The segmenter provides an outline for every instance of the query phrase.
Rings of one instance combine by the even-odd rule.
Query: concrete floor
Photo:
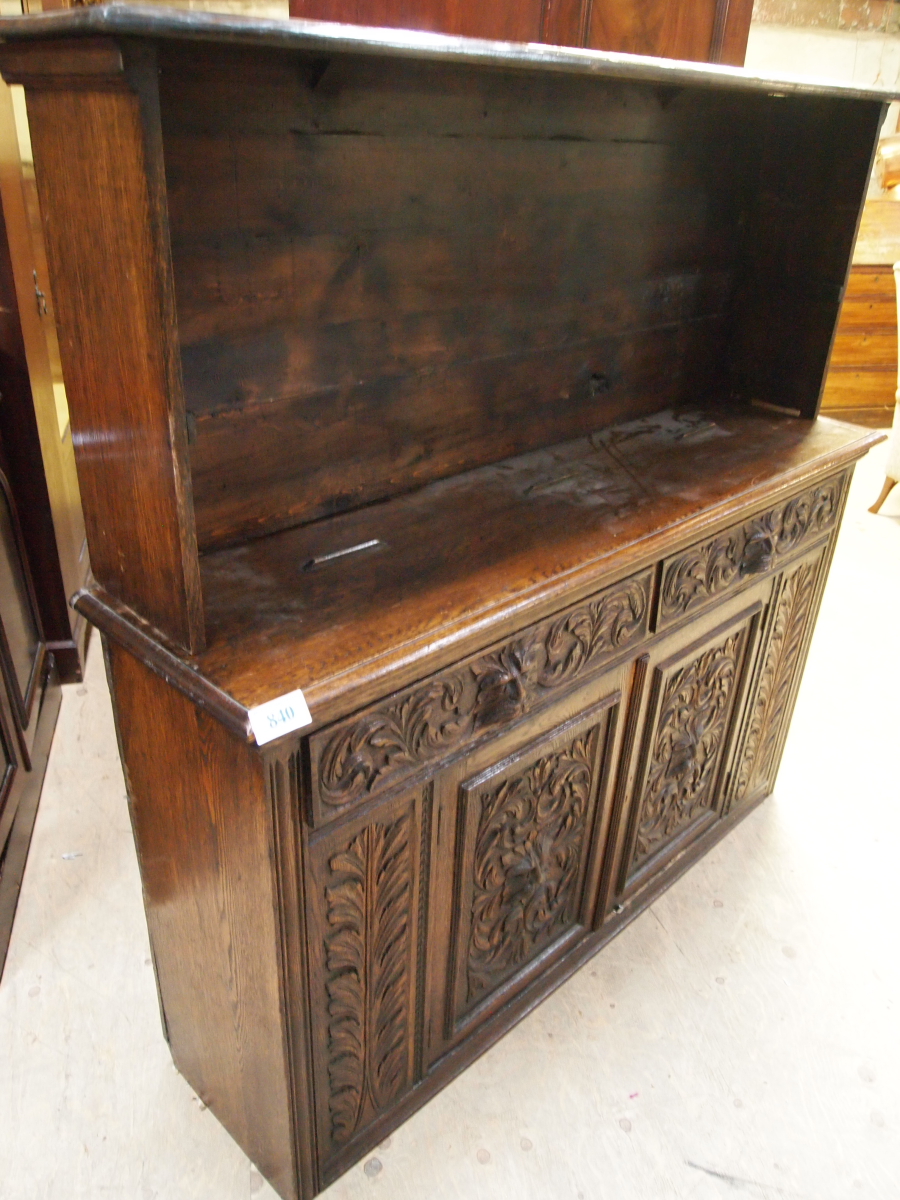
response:
[[[882,446],[859,467],[775,795],[582,971],[444,1092],[327,1192],[328,1200],[451,1200],[719,1200],[900,1199],[900,718],[900,495],[876,519],[864,511],[881,484]],[[0,1196],[5,1200],[238,1200],[275,1195],[174,1069],[161,1034],[138,877],[99,646],[94,642],[86,683],[66,690],[0,997]]]

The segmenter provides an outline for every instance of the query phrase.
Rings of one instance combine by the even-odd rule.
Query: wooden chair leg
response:
[[[898,481],[888,476],[885,480],[882,490],[874,504],[869,508],[869,512],[877,514],[888,496]]]

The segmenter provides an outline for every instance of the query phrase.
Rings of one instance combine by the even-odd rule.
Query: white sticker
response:
[[[248,714],[252,729],[258,745],[262,745],[284,734],[311,724],[312,719],[302,690],[298,689],[263,704],[249,709]]]

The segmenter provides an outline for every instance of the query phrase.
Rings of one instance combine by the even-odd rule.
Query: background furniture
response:
[[[893,420],[893,424],[889,438],[888,454],[885,467],[885,482],[877,499],[869,510],[874,513],[878,513],[887,498],[900,479],[900,421],[897,416],[900,411],[900,386],[896,393],[896,405]],[[900,309],[900,263],[894,265],[893,272],[896,288],[897,304]]]
[[[434,31],[465,36],[527,42],[543,42],[636,54],[743,65],[753,7],[752,0],[540,0],[506,0],[490,4],[464,0],[290,0],[291,17]]]
[[[829,370],[822,399],[822,411],[835,418],[856,421],[875,427],[883,427],[889,424],[893,410],[897,379],[897,306],[892,268],[888,265],[854,265],[851,270],[829,365]],[[891,206],[900,218],[900,205],[892,201]]]
[[[61,698],[54,659],[47,649],[16,500],[10,481],[9,459],[3,435],[0,429],[0,975],[5,959],[37,806]],[[0,358],[0,393],[4,402],[14,391],[4,354]]]
[[[60,363],[53,305],[23,105],[17,116],[11,88],[0,82],[0,348],[4,365],[4,400],[0,407],[0,426],[7,447],[11,486],[15,494],[44,635],[63,683],[81,680],[89,626],[67,603],[84,584],[90,569],[75,464],[75,456]]]
[[[822,400],[823,413],[877,427],[889,426],[893,415],[898,367],[897,344],[897,307],[892,264],[900,253],[900,204],[893,192],[900,179],[900,140],[895,133],[881,138],[876,156],[874,177],[862,212],[851,271],[837,329]]]
[[[89,568],[72,443],[57,352],[53,314],[31,163],[23,160],[10,87],[0,83],[0,544],[0,741],[2,776],[0,787],[0,972],[6,953],[60,699],[59,681],[80,680],[89,626],[68,604],[68,597],[85,584]]]
[[[815,416],[885,96],[580,54],[123,7],[4,22],[1,69],[26,89],[95,580],[77,604],[103,632],[166,1033],[179,1068],[284,1197],[313,1195],[438,1089],[612,936],[772,789],[854,462],[878,436]],[[254,729],[267,714],[284,733],[268,743]],[[311,722],[288,720],[303,688]]]

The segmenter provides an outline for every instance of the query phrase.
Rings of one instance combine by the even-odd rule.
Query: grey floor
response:
[[[373,1198],[520,1200],[744,1200],[900,1200],[900,497],[892,498],[880,519],[864,512],[881,483],[882,446],[859,468],[775,795],[611,945],[465,1074],[327,1192],[329,1200]],[[0,997],[0,1196],[5,1200],[235,1200],[274,1194],[174,1069],[161,1036],[136,866],[102,663],[94,644],[86,683],[66,690]]]

